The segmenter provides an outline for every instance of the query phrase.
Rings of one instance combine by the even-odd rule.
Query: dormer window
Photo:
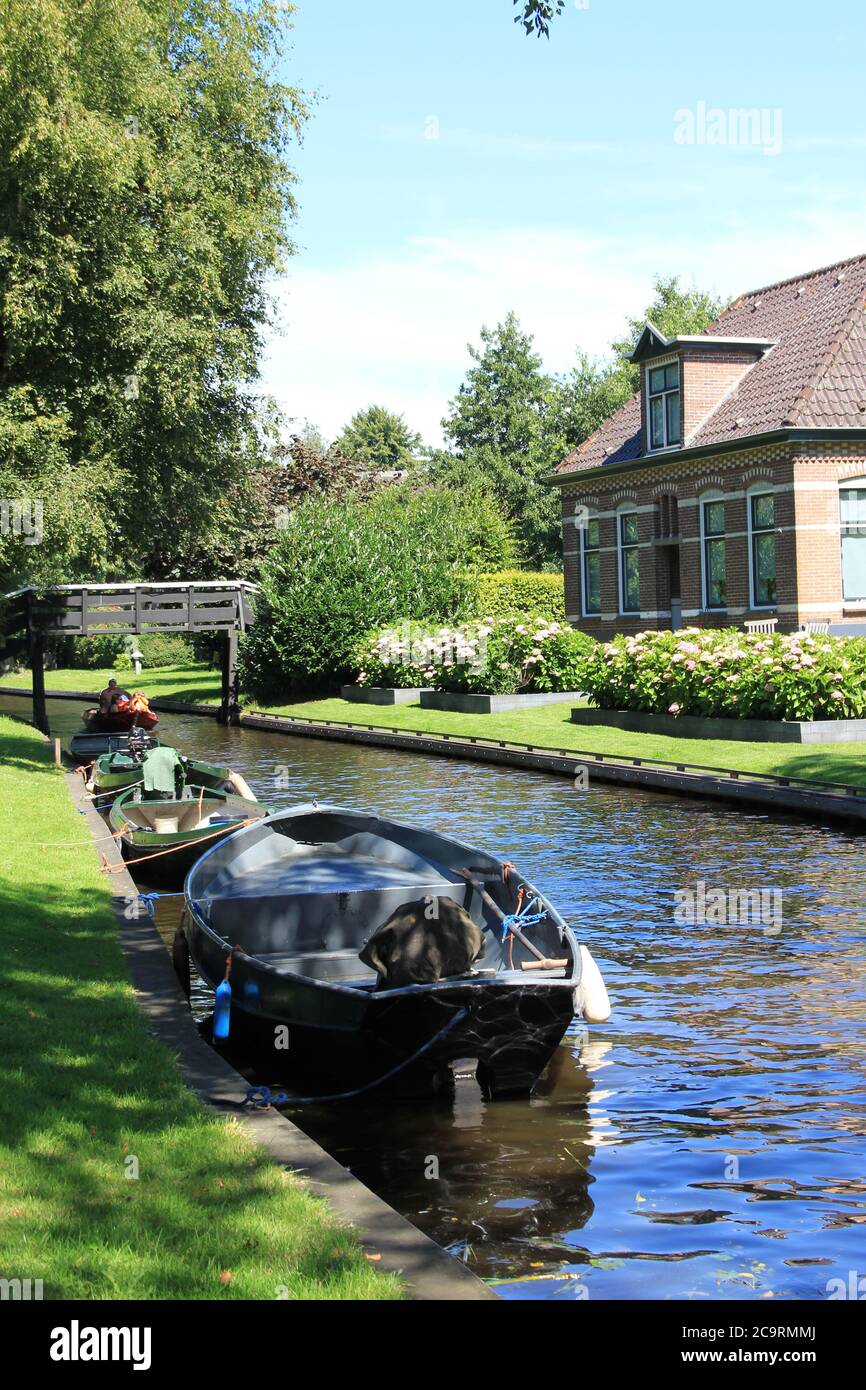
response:
[[[647,366],[646,373],[647,413],[650,450],[658,450],[678,445],[681,441],[681,408],[680,369],[678,360],[657,366]]]

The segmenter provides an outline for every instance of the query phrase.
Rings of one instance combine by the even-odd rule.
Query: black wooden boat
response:
[[[610,1016],[606,992],[595,962],[551,904],[510,865],[443,834],[336,807],[311,804],[278,813],[205,852],[186,879],[185,943],[200,975],[214,988],[224,981],[230,957],[231,1028],[268,1045],[271,1077],[291,1080],[310,1072],[340,1091],[397,1073],[425,1088],[448,1079],[452,1061],[475,1058],[478,1081],[490,1097],[529,1091],[577,1013],[594,1022]],[[431,983],[386,987],[358,955],[367,938],[405,903],[446,899],[457,901],[484,930],[483,953],[468,974]],[[274,1040],[281,1025],[288,1025],[288,1049]]]

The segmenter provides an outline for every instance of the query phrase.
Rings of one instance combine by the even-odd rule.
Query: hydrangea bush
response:
[[[593,639],[563,624],[546,619],[510,617],[492,618],[436,628],[409,623],[371,633],[359,645],[356,655],[359,670],[358,685],[404,688],[425,687],[441,691],[498,694],[580,690],[587,661],[596,645]]]
[[[802,634],[778,635],[745,634],[736,630],[687,629],[680,631],[645,632],[597,645],[585,668],[583,687],[595,705],[605,709],[719,717],[794,720],[858,718],[866,715],[866,640]]]

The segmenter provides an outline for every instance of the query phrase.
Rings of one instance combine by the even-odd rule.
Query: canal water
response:
[[[533,1099],[485,1104],[472,1077],[458,1077],[453,1096],[434,1103],[287,1108],[286,1112],[363,1181],[510,1299],[818,1299],[846,1295],[866,1271],[866,843],[839,828],[748,813],[652,793],[594,785],[580,792],[563,778],[219,726],[202,718],[162,716],[161,735],[188,753],[230,764],[243,773],[261,800],[282,806],[314,797],[426,824],[513,859],[552,899],[594,953],[608,984],[614,1014],[602,1027],[574,1027]],[[702,883],[707,899],[739,889],[764,892],[765,919],[744,925],[678,919],[687,900],[675,896]],[[65,736],[79,725],[76,705],[49,702],[54,731]],[[177,904],[162,904],[160,928],[169,939]],[[0,697],[0,710],[22,714],[22,702]]]

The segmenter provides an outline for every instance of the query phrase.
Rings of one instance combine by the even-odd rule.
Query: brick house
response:
[[[674,626],[740,626],[749,619],[776,618],[780,632],[811,622],[831,622],[831,630],[866,631],[866,255],[749,293],[736,300],[702,335],[666,338],[648,322],[631,357],[640,366],[641,390],[561,463],[552,479],[562,488],[566,613],[572,623],[595,636]]]

